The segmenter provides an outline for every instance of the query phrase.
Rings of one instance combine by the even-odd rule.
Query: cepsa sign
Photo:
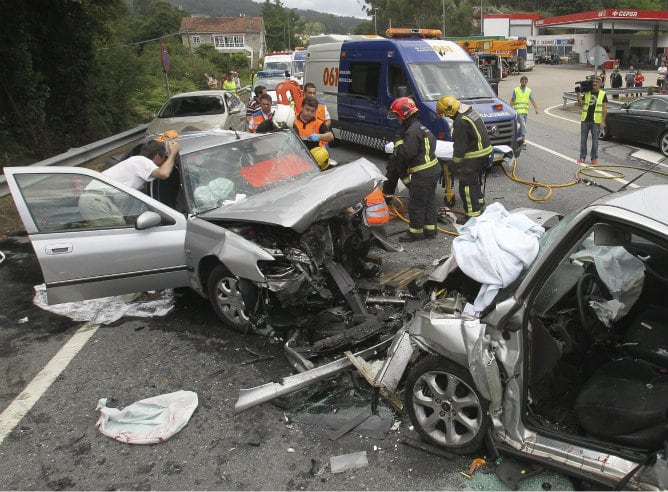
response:
[[[332,67],[330,68],[326,67],[323,71],[323,75],[322,79],[323,81],[323,85],[327,86],[331,86],[335,87],[338,86],[339,71],[339,67]]]

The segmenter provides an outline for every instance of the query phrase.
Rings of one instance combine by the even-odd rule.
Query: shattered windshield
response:
[[[319,170],[311,155],[292,131],[286,131],[260,135],[256,137],[232,141],[222,145],[187,154],[181,156],[184,188],[187,202],[192,213],[197,214],[237,202],[312,174],[318,174]]]
[[[495,94],[483,75],[473,62],[463,62],[433,63],[418,63],[410,64],[409,68],[417,87],[418,92],[423,100],[436,100],[445,95],[451,95],[459,99],[494,98]]]

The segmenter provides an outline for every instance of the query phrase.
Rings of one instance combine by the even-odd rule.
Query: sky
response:
[[[368,5],[361,0],[281,0],[282,6],[289,8],[297,8],[305,10],[313,10],[337,15],[357,17],[367,19],[367,15],[363,7]]]

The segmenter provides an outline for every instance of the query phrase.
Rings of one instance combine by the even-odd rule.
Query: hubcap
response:
[[[249,322],[249,317],[245,305],[242,294],[238,287],[238,283],[236,279],[228,277],[224,277],[218,283],[216,287],[216,298],[219,308],[226,318],[237,324],[244,324]]]
[[[475,438],[482,427],[483,415],[481,404],[476,394],[470,386],[455,375],[440,371],[429,371],[420,376],[412,389],[413,393],[413,406],[418,425],[437,442],[447,446],[464,446]]]

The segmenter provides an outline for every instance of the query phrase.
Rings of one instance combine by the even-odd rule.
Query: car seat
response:
[[[668,437],[668,375],[646,361],[625,358],[602,365],[585,384],[578,395],[575,405],[576,414],[579,425],[589,434],[619,444],[652,450],[662,447]]]
[[[635,315],[624,335],[624,344],[625,350],[637,358],[651,362],[664,368],[668,368],[668,309],[663,307],[651,305],[645,307]]]

